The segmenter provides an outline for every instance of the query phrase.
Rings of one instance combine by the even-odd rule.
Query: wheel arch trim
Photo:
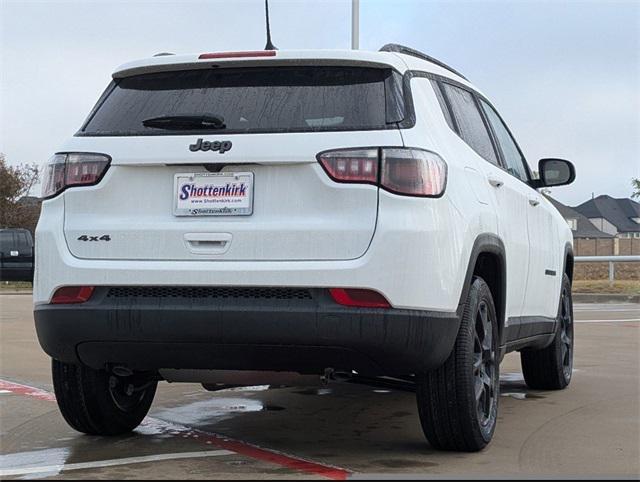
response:
[[[563,262],[563,269],[562,273],[568,275],[571,282],[573,281],[574,267],[574,253],[572,244],[569,242],[567,242],[564,247]]]
[[[476,237],[470,255],[460,299],[457,310],[458,318],[461,318],[464,310],[464,305],[471,287],[471,283],[477,262],[481,254],[489,254],[495,256],[499,263],[501,292],[500,301],[500,306],[496,306],[497,315],[501,338],[501,346],[505,335],[506,311],[506,288],[507,284],[506,257],[506,252],[504,244],[498,236],[492,233],[482,233]]]

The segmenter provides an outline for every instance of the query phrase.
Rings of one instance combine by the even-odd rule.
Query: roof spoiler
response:
[[[391,44],[387,44],[378,50],[384,52],[394,52],[408,55],[425,60],[441,67],[451,72],[468,81],[468,79],[462,74],[446,64],[432,57],[417,50],[399,44]]]

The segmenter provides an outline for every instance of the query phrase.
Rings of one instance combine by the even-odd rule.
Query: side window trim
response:
[[[494,106],[485,98],[474,92],[474,98],[476,98],[476,102],[482,113],[482,115],[489,127],[492,138],[497,148],[501,160],[502,168],[509,174],[528,185],[531,186],[532,175],[525,157],[514,137],[508,126]],[[480,100],[484,101],[494,112],[500,120],[520,155],[520,161],[524,168],[528,180],[524,180],[509,171],[507,164],[504,158],[504,154],[501,147],[498,142],[497,137],[484,109],[481,104]]]
[[[473,98],[475,104],[477,108],[480,112],[481,117],[487,130],[498,159],[497,167],[501,168],[504,170],[508,171],[507,166],[503,152],[493,128],[485,112],[480,103],[478,94],[473,91],[469,91]]]
[[[460,135],[459,130],[458,122],[454,115],[450,105],[449,101],[443,88],[442,87],[441,82],[435,79],[430,79],[430,82],[434,90],[445,119],[451,123],[447,122],[449,126],[456,134]]]
[[[479,112],[490,139],[498,164],[494,164],[482,156],[479,156],[485,161],[492,165],[495,165],[500,168],[504,168],[503,158],[502,158],[501,153],[496,144],[493,131],[488,124],[484,112],[481,108],[476,98],[476,92],[460,83],[444,78],[441,78],[437,80],[441,92],[445,101],[454,124],[456,127],[455,133],[466,143],[466,141],[462,138],[456,117],[454,115],[450,100],[445,89],[443,88],[442,84],[447,83],[452,86],[465,91],[471,95],[475,105]]]

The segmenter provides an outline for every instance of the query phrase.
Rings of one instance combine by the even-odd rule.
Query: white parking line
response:
[[[630,318],[628,319],[624,319],[602,320],[575,320],[575,323],[611,323],[632,322],[640,322],[640,318]]]
[[[613,308],[609,309],[603,308],[580,308],[574,307],[574,312],[582,312],[586,313],[591,312],[608,312],[606,313],[615,312],[634,312],[640,311],[636,306],[626,308]]]
[[[223,456],[232,455],[235,453],[227,450],[210,450],[208,451],[173,453],[134,457],[105,460],[81,463],[63,464],[44,466],[6,468],[0,469],[0,477],[14,476],[47,473],[58,473],[64,471],[88,469],[109,467],[160,461]]]

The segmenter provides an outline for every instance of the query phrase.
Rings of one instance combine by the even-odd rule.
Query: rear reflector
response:
[[[73,304],[85,302],[89,300],[95,288],[91,286],[68,286],[59,288],[55,293],[51,301],[52,304]]]
[[[366,289],[337,288],[333,288],[329,290],[334,301],[341,305],[355,307],[365,307],[386,308],[390,308],[391,306],[384,296],[375,291]]]
[[[198,59],[215,59],[234,58],[257,57],[271,57],[276,55],[276,50],[262,50],[260,51],[250,51],[228,52],[206,53],[200,55]]]

